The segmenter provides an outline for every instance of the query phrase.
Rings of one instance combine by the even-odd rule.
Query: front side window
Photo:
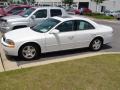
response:
[[[24,7],[23,10],[17,10],[17,11],[12,13],[13,15],[17,15],[22,12],[28,10],[26,9],[30,9],[28,7]]]
[[[33,30],[37,32],[46,33],[47,32],[54,27],[61,21],[58,20],[49,18],[49,19],[44,20],[42,21],[37,25],[31,28]]]
[[[64,22],[57,27],[56,30],[57,28],[60,32],[64,32],[73,31],[74,27],[74,21],[70,20],[72,21],[68,21]]]
[[[50,10],[51,16],[51,17],[56,16],[61,16],[62,15],[62,11],[59,9],[52,9]]]
[[[33,8],[31,8],[29,9],[22,14],[21,16],[26,17],[27,17],[36,9]]]
[[[76,30],[85,30],[94,29],[94,26],[88,22],[86,21],[80,20],[76,20],[76,25],[75,23],[76,27]]]
[[[36,17],[37,18],[46,18],[47,16],[47,10],[45,8],[44,10],[40,10],[38,11],[34,14]]]

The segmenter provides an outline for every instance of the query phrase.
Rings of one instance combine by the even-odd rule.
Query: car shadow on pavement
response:
[[[68,50],[55,52],[47,53],[41,55],[40,58],[38,58],[34,60],[28,60],[30,61],[22,59],[21,59],[18,57],[11,56],[7,56],[8,60],[13,61],[17,61],[18,64],[19,62],[19,66],[21,64],[30,63],[44,61],[50,60],[54,59],[67,57],[79,55],[91,53],[92,51],[91,52],[89,48],[81,48],[83,49],[78,49]],[[108,45],[104,45],[101,51],[112,48],[112,47]]]
[[[57,58],[64,57],[72,55],[80,54],[81,52],[81,54],[84,53],[88,53],[89,51],[89,49],[87,48],[83,48],[85,49],[75,49],[71,50],[59,51],[47,53],[41,54],[39,58],[33,60],[29,60],[30,61],[38,61],[36,60],[44,61],[50,59],[56,59]],[[16,61],[29,61],[24,59],[18,58],[20,57],[10,56],[5,56],[9,59],[7,60]]]

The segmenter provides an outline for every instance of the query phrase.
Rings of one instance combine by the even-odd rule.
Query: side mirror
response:
[[[34,15],[32,15],[31,18],[34,19],[37,17]]]
[[[59,30],[55,29],[51,31],[50,34],[58,34],[59,32]]]

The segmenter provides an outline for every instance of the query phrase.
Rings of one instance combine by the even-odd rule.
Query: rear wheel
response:
[[[22,46],[19,52],[19,56],[25,59],[29,60],[37,58],[40,52],[39,48],[35,45],[31,44],[27,44],[23,46]]]
[[[120,20],[120,18],[117,18],[117,20]]]
[[[103,41],[101,39],[97,38],[93,40],[90,45],[90,49],[94,51],[96,51],[100,50],[103,44]]]

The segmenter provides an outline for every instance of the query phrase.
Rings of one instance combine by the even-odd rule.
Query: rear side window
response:
[[[56,16],[62,16],[62,12],[61,9],[52,9],[50,10],[51,16],[51,17]]]
[[[75,26],[76,24],[76,30],[84,30],[95,29],[93,25],[86,21],[80,20],[76,20],[75,24],[76,22]]]

